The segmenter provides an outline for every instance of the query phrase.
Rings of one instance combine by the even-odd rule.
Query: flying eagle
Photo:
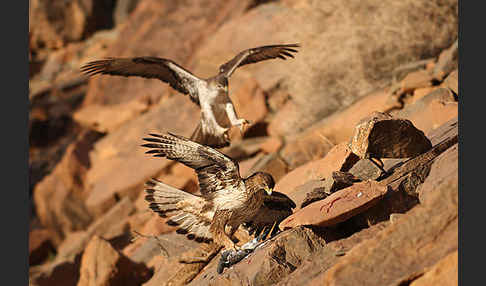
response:
[[[245,50],[241,52],[228,62],[220,66],[218,74],[207,79],[201,79],[169,59],[153,57],[111,58],[90,62],[81,67],[81,71],[91,76],[98,74],[103,74],[125,76],[138,76],[146,78],[156,78],[168,84],[176,90],[184,94],[189,95],[190,99],[201,107],[201,120],[191,137],[191,139],[202,144],[218,148],[229,145],[228,129],[232,126],[238,126],[242,131],[244,125],[250,123],[246,119],[238,118],[231,100],[228,94],[228,80],[237,67],[270,59],[279,58],[285,60],[289,57],[293,58],[292,52],[297,52],[298,44],[288,44],[284,45],[270,45]]]
[[[210,147],[199,144],[186,138],[168,133],[162,135],[154,134],[142,140],[150,142],[141,146],[151,148],[146,153],[176,161],[194,169],[197,173],[201,195],[192,194],[175,188],[153,179],[146,183],[146,199],[150,204],[150,208],[162,217],[169,217],[168,224],[179,226],[178,233],[186,233],[189,238],[198,238],[204,241],[212,240],[216,243],[223,246],[228,250],[237,248],[231,238],[239,225],[245,223],[253,230],[260,230],[267,225],[280,221],[292,213],[291,209],[296,206],[289,198],[282,194],[278,195],[272,195],[274,180],[270,174],[259,171],[244,179],[240,177],[238,163],[220,152]]]

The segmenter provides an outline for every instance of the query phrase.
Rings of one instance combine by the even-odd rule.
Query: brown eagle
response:
[[[184,94],[189,95],[190,99],[201,107],[201,116],[200,123],[192,134],[191,139],[202,144],[218,148],[229,145],[228,129],[232,126],[238,126],[242,131],[244,125],[249,123],[246,119],[238,118],[231,100],[228,94],[228,80],[237,67],[270,59],[279,58],[285,60],[287,56],[293,58],[292,52],[297,52],[298,44],[286,44],[284,45],[270,45],[245,50],[241,52],[228,62],[220,66],[218,75],[205,79],[201,79],[169,59],[153,57],[111,58],[90,62],[81,67],[81,71],[91,76],[98,74],[103,74],[125,76],[137,76],[147,78],[156,78],[168,84],[176,90]]]
[[[275,182],[269,173],[257,172],[247,178],[240,178],[238,163],[215,149],[192,141],[186,138],[168,133],[162,135],[152,133],[150,138],[144,138],[143,140],[150,142],[141,146],[151,148],[147,153],[152,154],[157,157],[163,157],[180,162],[194,169],[197,173],[201,195],[195,195],[175,188],[153,179],[146,183],[146,199],[150,204],[150,208],[161,216],[170,218],[167,223],[179,226],[178,232],[186,233],[190,237],[206,240],[211,240],[227,249],[236,249],[231,237],[240,225],[244,223],[254,230],[279,221],[290,215],[295,204],[283,194],[275,196],[271,195]]]

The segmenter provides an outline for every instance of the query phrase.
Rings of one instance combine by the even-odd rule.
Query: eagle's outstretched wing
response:
[[[237,189],[241,186],[242,182],[239,172],[239,167],[237,163],[230,158],[218,151],[210,147],[199,144],[181,136],[169,134],[149,134],[153,137],[142,139],[151,143],[141,145],[152,149],[145,153],[152,154],[157,157],[165,157],[171,160],[177,161],[195,170],[198,176],[199,183],[201,194],[206,197],[210,197],[217,196],[219,191]]]
[[[248,229],[250,234],[257,236],[266,228],[271,228],[275,223],[277,227],[274,228],[274,231],[278,231],[278,224],[284,219],[293,213],[292,209],[296,207],[296,205],[289,197],[282,193],[278,192],[274,192],[270,195],[265,194],[264,202],[256,214],[252,218],[247,220],[244,225]]]
[[[168,59],[153,57],[137,57],[133,58],[110,58],[89,62],[81,67],[82,72],[90,76],[98,74],[102,74],[124,76],[137,76],[147,78],[156,78],[168,84],[173,88],[182,93],[190,96],[191,100],[199,104],[199,100],[197,94],[197,83],[202,80],[197,77],[187,70]]]
[[[230,77],[234,70],[239,67],[248,64],[255,63],[261,61],[270,59],[279,58],[285,60],[289,57],[293,58],[292,52],[299,52],[295,49],[301,46],[298,44],[286,44],[284,45],[273,45],[263,46],[245,50],[241,52],[232,59],[224,64],[220,66],[220,74],[224,74],[226,77]]]

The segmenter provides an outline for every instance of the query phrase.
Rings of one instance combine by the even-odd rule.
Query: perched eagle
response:
[[[271,194],[274,186],[274,181],[270,173],[258,172],[244,179],[240,177],[238,163],[215,149],[192,141],[186,138],[168,133],[163,135],[153,134],[144,140],[150,142],[141,146],[152,148],[145,153],[153,154],[157,157],[163,157],[180,162],[194,169],[197,173],[201,195],[195,195],[175,188],[153,179],[146,183],[146,199],[150,204],[150,208],[163,217],[169,217],[168,224],[179,225],[178,233],[186,233],[190,237],[206,240],[212,240],[228,249],[235,249],[235,245],[231,238],[239,225],[245,223],[253,230],[261,230],[264,226],[279,222],[292,213],[291,209],[296,206],[289,198],[282,194],[276,196]]]
[[[218,148],[229,145],[229,137],[227,132],[231,126],[239,126],[241,130],[248,121],[237,116],[232,102],[228,94],[228,80],[237,67],[270,59],[279,58],[285,60],[287,56],[293,58],[292,52],[297,52],[298,44],[287,44],[285,45],[270,45],[245,50],[241,52],[228,62],[220,66],[218,75],[205,79],[201,79],[169,59],[150,57],[122,58],[111,58],[90,62],[81,67],[81,71],[89,75],[104,74],[126,76],[138,76],[146,78],[156,78],[168,84],[173,88],[184,94],[189,95],[190,99],[201,107],[201,121],[193,133],[191,139],[202,144]]]

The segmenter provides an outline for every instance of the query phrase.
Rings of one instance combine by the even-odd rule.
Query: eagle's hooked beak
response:
[[[272,188],[268,188],[266,185],[264,188],[265,192],[269,195],[271,195],[273,190]]]

